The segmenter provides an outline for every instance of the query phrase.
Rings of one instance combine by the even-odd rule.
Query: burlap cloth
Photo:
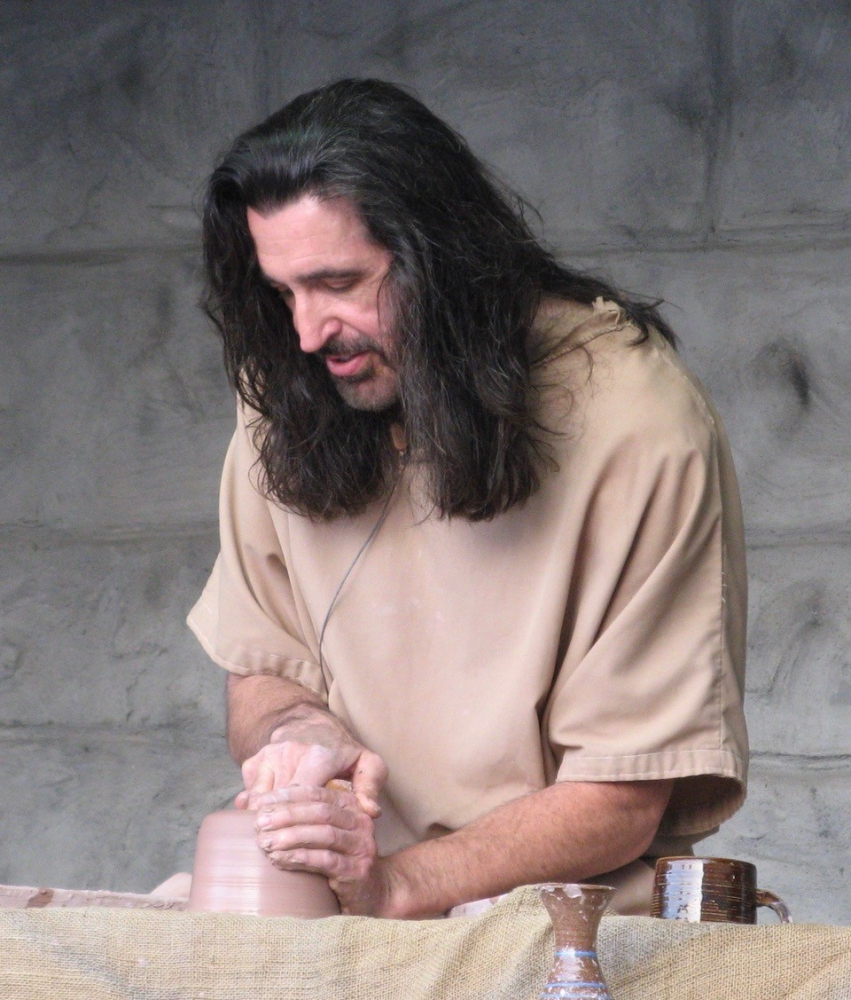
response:
[[[442,998],[533,1000],[545,982],[553,949],[550,922],[533,889],[520,889],[480,917],[411,922],[339,917],[315,921],[136,910],[58,909],[0,911],[0,999],[5,1000],[114,1000],[133,997],[149,1000],[252,1000],[259,998],[343,1000],[410,1000]],[[598,941],[601,963],[615,1000],[699,1000],[743,998],[750,1000],[849,1000],[851,996],[851,928],[812,925],[737,927],[726,925],[694,925],[643,918],[612,917],[603,919]]]

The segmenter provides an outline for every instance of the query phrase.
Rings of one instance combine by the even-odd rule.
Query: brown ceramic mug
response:
[[[755,924],[757,907],[764,906],[771,908],[783,923],[791,923],[791,917],[785,903],[773,893],[757,888],[755,865],[745,861],[723,858],[683,856],[659,858],[656,863],[651,915],[655,917],[700,922],[729,922],[743,924]]]
[[[273,865],[257,843],[255,825],[256,813],[252,811],[231,809],[212,813],[202,821],[197,838],[192,881],[187,909],[197,911],[237,913],[265,916],[322,917],[339,914],[339,904],[325,877],[315,873],[281,870]]]

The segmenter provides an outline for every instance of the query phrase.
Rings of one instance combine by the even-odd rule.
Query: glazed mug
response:
[[[728,922],[754,925],[757,921],[757,907],[764,906],[771,908],[783,923],[791,923],[791,916],[783,900],[771,892],[757,888],[756,869],[752,863],[735,859],[708,857],[679,856],[659,858],[656,863],[651,913],[653,917],[699,922]]]

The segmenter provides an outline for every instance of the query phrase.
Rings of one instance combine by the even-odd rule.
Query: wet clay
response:
[[[57,888],[0,885],[0,909],[78,908],[83,907],[183,910],[186,905],[186,898],[158,897],[151,894],[124,893],[102,890],[81,890]]]
[[[339,914],[339,904],[325,877],[314,873],[287,871],[276,868],[257,844],[255,825],[256,812],[234,809],[212,813],[203,820],[198,834],[188,910],[199,911],[314,918]]]

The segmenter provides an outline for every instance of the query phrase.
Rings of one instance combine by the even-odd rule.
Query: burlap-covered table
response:
[[[517,890],[486,914],[472,918],[409,922],[340,917],[314,921],[135,910],[49,909],[0,911],[0,996],[5,1000],[110,1000],[246,1000],[254,997],[281,1000],[422,1000],[476,998],[533,1000],[545,981],[554,945],[549,920],[533,889]],[[615,1000],[745,1000],[849,1000],[851,996],[851,928],[812,925],[737,927],[726,925],[693,925],[640,918],[613,917],[604,919],[598,936],[601,962]]]

